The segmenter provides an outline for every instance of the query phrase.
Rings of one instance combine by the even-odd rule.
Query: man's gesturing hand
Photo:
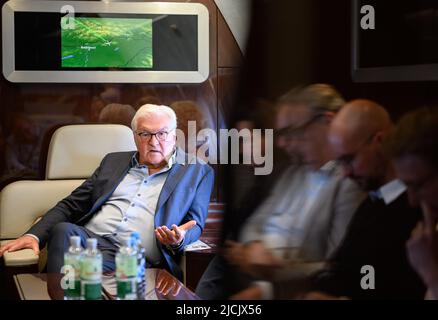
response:
[[[166,226],[161,226],[155,229],[155,234],[158,240],[164,245],[171,245],[176,246],[182,243],[184,239],[186,232],[192,228],[196,225],[196,220],[192,220],[180,226],[172,225],[172,231]]]
[[[38,256],[39,252],[39,246],[38,241],[34,238],[30,236],[26,235],[23,236],[15,240],[9,242],[3,246],[0,247],[0,258],[6,252],[11,252],[26,248],[34,249],[33,250]]]
[[[273,272],[283,266],[283,262],[273,255],[270,249],[266,248],[260,241],[252,241],[244,244],[228,240],[227,240],[225,244],[224,256],[230,264],[236,266],[242,271],[257,278],[268,279],[276,273]]]

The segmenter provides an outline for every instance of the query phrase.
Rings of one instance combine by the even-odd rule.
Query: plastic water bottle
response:
[[[88,300],[100,300],[102,296],[101,294],[102,280],[102,255],[97,248],[97,239],[91,238],[87,240],[86,245],[86,249],[84,252],[81,265],[81,294],[83,299]]]
[[[81,261],[82,257],[83,249],[80,243],[81,239],[77,236],[70,236],[70,246],[68,250],[64,255],[64,266],[71,268],[69,272],[73,272],[73,277],[71,277],[67,286],[64,290],[64,300],[81,300],[81,283],[80,279],[81,273]],[[71,276],[71,274],[68,275]]]
[[[136,248],[137,254],[137,300],[143,300],[145,296],[146,290],[146,282],[145,278],[146,270],[145,249],[141,246],[140,234],[137,232],[132,232],[131,237]]]
[[[117,291],[117,295],[118,299],[123,300],[135,300],[137,297],[137,252],[135,248],[134,243],[132,238],[130,238],[120,247],[119,251],[116,256],[116,269]]]

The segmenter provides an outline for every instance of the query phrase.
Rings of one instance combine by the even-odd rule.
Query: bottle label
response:
[[[100,300],[102,296],[101,295],[101,282],[89,281],[82,281],[82,295],[85,300]]]
[[[77,280],[74,281],[74,285],[72,287],[68,286],[64,291],[65,298],[68,299],[79,299],[81,296],[81,281],[77,279]]]
[[[117,295],[119,299],[129,300],[133,300],[137,298],[136,279],[134,278],[130,278],[132,279],[118,279],[117,282]]]
[[[66,254],[64,258],[64,265],[68,265],[72,267],[74,270],[74,275],[73,273],[74,279],[79,279],[81,275],[81,264],[80,257],[78,256],[73,256]]]
[[[82,260],[81,269],[81,279],[84,280],[97,281],[100,283],[101,279],[102,269],[102,261],[103,260],[94,258],[95,259],[85,258]]]
[[[135,278],[137,274],[137,260],[135,256],[125,256],[123,257],[119,257],[117,260],[116,277],[119,279],[125,279],[134,277]]]

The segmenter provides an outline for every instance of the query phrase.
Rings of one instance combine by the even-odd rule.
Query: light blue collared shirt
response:
[[[267,248],[275,249],[282,255],[281,248],[298,248],[300,252],[315,261],[321,261],[329,257],[336,249],[342,240],[352,216],[363,199],[364,195],[357,185],[350,180],[343,177],[338,166],[331,160],[318,170],[314,171],[302,166],[288,168],[276,184],[271,193],[246,222],[239,236],[239,241],[245,243],[252,241],[262,241]]]
[[[369,194],[372,199],[382,199],[385,203],[387,205],[391,204],[394,201],[402,194],[407,190],[406,186],[402,181],[398,179],[395,179],[380,187],[378,190],[369,192]]]
[[[175,151],[162,171],[149,175],[149,167],[139,164],[135,154],[132,161],[131,168],[110,197],[101,208],[85,226],[89,230],[101,236],[109,237],[117,245],[124,243],[131,235],[134,230],[140,233],[142,246],[145,248],[147,260],[153,263],[158,263],[161,259],[161,255],[156,242],[154,231],[155,227],[154,223],[154,219],[157,203],[162,189],[171,168],[175,162]]]

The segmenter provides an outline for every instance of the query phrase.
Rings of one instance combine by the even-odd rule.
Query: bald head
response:
[[[358,143],[366,139],[377,132],[382,132],[386,135],[392,128],[392,123],[388,112],[380,105],[370,100],[358,99],[347,103],[338,113],[334,119],[331,126],[331,133],[338,135],[343,138],[344,142]]]
[[[388,112],[381,106],[373,101],[361,99],[349,102],[337,114],[331,124],[328,139],[333,158],[339,160],[343,165],[345,174],[356,181],[366,190],[371,190],[381,186],[384,181],[389,177],[389,173],[390,168],[387,164],[388,162],[382,148],[382,144],[384,140],[389,134],[392,127],[392,123]]]

